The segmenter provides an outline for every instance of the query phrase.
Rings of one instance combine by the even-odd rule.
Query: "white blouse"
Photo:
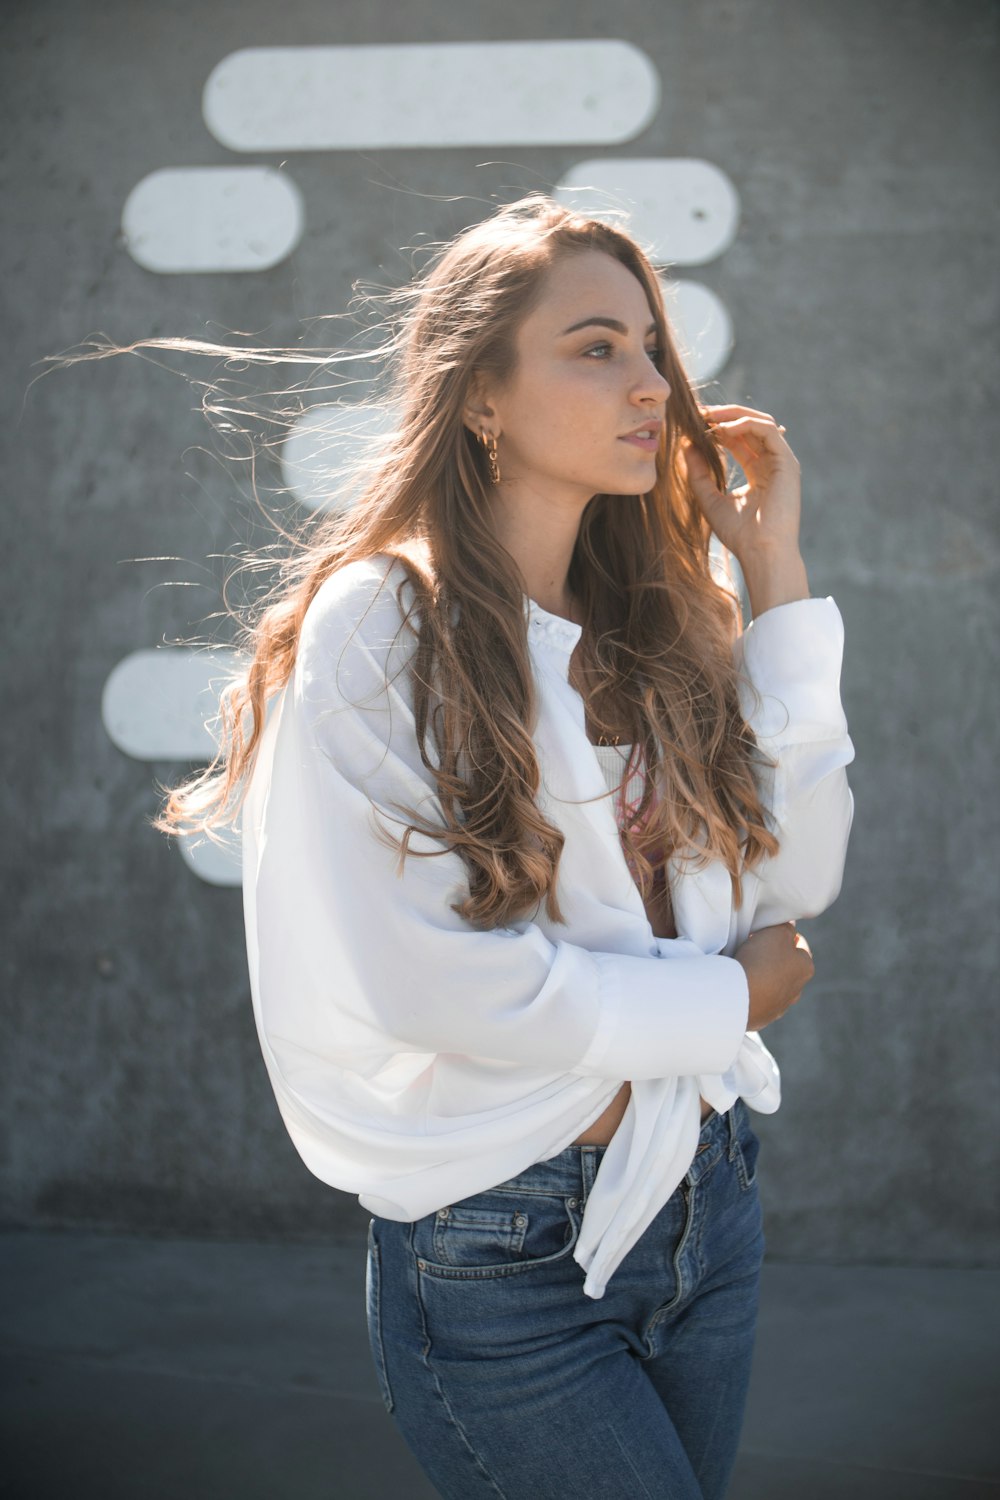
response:
[[[273,698],[242,813],[245,927],[253,1006],[260,1044],[282,1118],[303,1161],[320,1180],[351,1194],[373,1215],[408,1222],[491,1186],[559,1153],[601,1115],[626,1079],[632,1084],[628,1106],[600,1164],[574,1251],[588,1297],[600,1299],[615,1269],[686,1175],[700,1134],[699,1094],[722,1113],[740,1096],[758,1112],[779,1106],[779,1069],[757,1033],[749,1032],[746,972],[731,955],[754,927],[817,915],[838,896],[854,808],[844,769],[855,757],[839,695],[844,623],[832,597],[802,600],[770,608],[747,627],[733,649],[761,699],[741,687],[741,709],[778,769],[761,773],[761,794],[782,850],[743,876],[743,904],[734,910],[729,872],[718,859],[695,871],[673,857],[667,869],[678,938],[655,938],[625,857],[599,758],[586,735],[583,700],[567,678],[580,627],[524,599],[538,710],[533,736],[541,772],[540,809],[565,835],[557,887],[565,925],[550,922],[544,910],[499,929],[477,931],[451,908],[469,889],[462,860],[427,835],[414,835],[407,860],[377,836],[377,822],[400,834],[408,807],[444,826],[435,782],[418,749],[407,666],[415,639],[401,624],[395,589],[407,576],[399,562],[382,555],[341,569],[324,582],[306,612],[293,677]]]

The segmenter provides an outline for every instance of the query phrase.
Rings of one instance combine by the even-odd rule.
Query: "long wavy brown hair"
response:
[[[730,870],[735,900],[741,901],[741,871],[779,848],[766,823],[754,771],[767,763],[740,709],[733,646],[743,622],[736,592],[718,579],[709,526],[691,493],[678,453],[683,436],[705,457],[720,488],[728,482],[724,456],[707,429],[671,334],[659,275],[640,245],[626,231],[532,192],[439,246],[427,269],[383,299],[397,321],[387,344],[384,400],[396,423],[366,467],[364,486],[352,504],[312,519],[281,562],[278,581],[240,623],[248,669],[220,693],[218,753],[212,763],[171,789],[153,825],[167,834],[215,830],[236,817],[253,767],[269,701],[292,674],[304,616],[324,579],[353,561],[385,553],[400,559],[413,592],[404,627],[416,632],[410,669],[417,731],[425,763],[436,775],[443,823],[427,823],[414,812],[397,843],[401,860],[435,852],[408,848],[413,833],[425,833],[460,856],[468,873],[468,894],[455,910],[477,927],[501,926],[531,913],[543,899],[551,920],[562,921],[556,887],[564,835],[544,817],[536,801],[540,777],[532,736],[535,700],[520,572],[491,529],[487,457],[461,416],[474,378],[481,374],[502,385],[515,369],[517,329],[543,292],[546,274],[561,257],[592,249],[614,256],[641,282],[657,327],[657,366],[671,386],[654,487],[633,499],[595,494],[583,513],[567,581],[587,621],[580,642],[592,691],[586,707],[591,724],[627,734],[650,771],[637,816],[650,818],[640,841],[627,829],[621,837],[645,898],[672,853],[700,864],[719,857]]]

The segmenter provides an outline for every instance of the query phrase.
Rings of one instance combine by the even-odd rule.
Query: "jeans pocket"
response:
[[[382,1333],[381,1297],[382,1293],[381,1259],[380,1248],[374,1234],[374,1221],[371,1220],[368,1229],[368,1250],[366,1266],[366,1318],[370,1345],[380,1393],[384,1405],[388,1413],[393,1412],[394,1401],[387,1373]]]
[[[741,1189],[748,1192],[756,1182],[760,1143],[744,1108],[738,1127],[736,1137],[736,1163]]]
[[[488,1191],[446,1206],[416,1223],[414,1238],[418,1269],[438,1278],[480,1279],[510,1275],[555,1262],[570,1254],[579,1234],[580,1221],[577,1200],[559,1195],[502,1189]]]

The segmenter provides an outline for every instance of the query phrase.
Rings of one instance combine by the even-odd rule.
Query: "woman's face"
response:
[[[502,388],[484,392],[480,405],[493,411],[478,424],[498,437],[498,459],[504,492],[529,491],[583,505],[596,493],[635,495],[652,489],[670,385],[654,365],[657,339],[653,316],[642,285],[622,263],[602,251],[588,250],[563,255],[547,270],[541,298],[519,328],[516,339],[517,359],[513,376]],[[644,444],[628,439],[638,428],[653,436]]]

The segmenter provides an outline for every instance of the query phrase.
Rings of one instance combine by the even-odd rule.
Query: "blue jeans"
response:
[[[711,1113],[702,1126],[698,1150],[687,1176],[613,1274],[601,1300],[583,1295],[584,1272],[571,1255],[605,1146],[572,1146],[507,1181],[410,1223],[375,1217],[370,1220],[366,1288],[369,1338],[383,1402],[417,1460],[444,1500],[528,1497],[532,1500],[723,1500],[734,1464],[750,1377],[764,1239],[756,1175],[758,1144],[746,1106],[740,1099],[726,1114]]]

